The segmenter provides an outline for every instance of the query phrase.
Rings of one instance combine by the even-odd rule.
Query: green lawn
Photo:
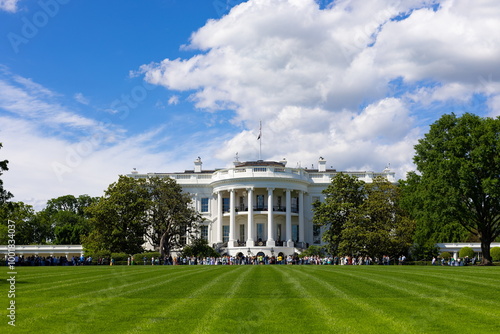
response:
[[[500,333],[500,267],[364,266],[101,266],[81,267],[18,267],[16,278],[16,327],[9,327],[7,315],[9,285],[4,278],[9,269],[3,266],[0,287],[2,316],[0,333],[272,333]]]

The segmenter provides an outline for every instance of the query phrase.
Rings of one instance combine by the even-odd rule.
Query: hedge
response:
[[[468,257],[469,258],[473,258],[475,255],[474,250],[470,247],[464,247],[460,249],[459,253],[459,257],[462,258]]]
[[[494,247],[490,249],[490,254],[492,258],[493,261],[500,261],[500,247]]]

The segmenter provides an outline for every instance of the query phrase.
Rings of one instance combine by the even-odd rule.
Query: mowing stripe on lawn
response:
[[[426,278],[431,277],[441,280],[445,279],[449,281],[461,282],[471,284],[475,286],[483,286],[496,289],[500,282],[500,280],[497,273],[497,277],[487,278],[481,276],[479,281],[477,276],[465,275],[462,273],[466,272],[459,269],[458,267],[456,272],[454,267],[449,270],[442,270],[437,272],[440,268],[435,269],[437,270],[416,271],[412,271],[411,273],[413,277],[422,277]],[[401,273],[407,273],[405,272],[401,272],[393,271],[394,274]]]
[[[273,269],[278,272],[285,277],[285,278],[293,288],[294,293],[298,294],[302,301],[306,302],[309,306],[317,311],[321,316],[323,320],[327,327],[331,329],[335,328],[338,324],[337,319],[330,314],[330,306],[325,304],[322,300],[316,298],[310,293],[307,290],[303,285],[304,281],[299,281],[295,275],[292,275],[290,270],[288,270],[288,266],[272,266]],[[341,292],[337,290],[332,292],[336,294],[346,296]],[[351,330],[350,326],[347,326],[347,330]],[[293,274],[297,273],[294,270]]]
[[[71,299],[78,299],[98,295],[96,298],[92,298],[89,302],[78,304],[65,308],[62,313],[73,313],[73,310],[89,307],[101,303],[110,301],[115,298],[145,290],[147,290],[170,283],[173,281],[179,280],[187,276],[192,276],[203,270],[204,272],[204,268],[197,268],[197,270],[183,273],[173,277],[169,276],[171,272],[167,271],[161,275],[152,277],[148,279],[139,280],[132,283],[116,285],[116,281],[110,282],[113,286],[106,288],[82,293],[68,297]],[[55,299],[46,303],[34,305],[37,307],[46,307],[50,305],[58,304],[59,300]],[[128,290],[120,292],[116,292],[117,289],[123,290],[125,288],[131,288]],[[38,318],[43,319],[48,318],[48,315],[43,315]],[[151,284],[148,282],[152,282],[160,280],[160,282]],[[165,280],[164,277],[170,277]],[[103,297],[101,294],[107,294]]]
[[[315,276],[302,270],[295,270],[292,274],[297,274],[303,277],[307,277],[306,283],[313,281],[315,282],[329,293],[341,298],[341,302],[344,303],[350,304],[361,310],[363,317],[369,316],[373,318],[375,322],[380,322],[384,324],[396,333],[408,333],[414,330],[410,326],[409,328],[408,324],[401,320],[396,318],[380,309],[360,300],[360,299],[353,295],[342,290],[342,288],[334,286],[323,280],[322,280]],[[329,305],[324,307],[329,308]],[[329,296],[326,293],[325,296]],[[319,299],[315,298],[313,299],[317,300]]]
[[[397,278],[403,275],[408,276],[408,272],[393,272],[395,275],[388,276],[379,272],[375,272],[371,271],[365,271],[364,274],[380,277],[382,276],[387,280],[397,281],[401,283],[406,283],[410,282],[414,285],[441,293],[443,293],[443,285],[449,295],[450,293],[458,297],[463,297],[463,298],[476,300],[476,296],[472,295],[472,296],[465,293],[466,289],[449,289],[451,285],[456,287],[457,283],[466,283],[476,288],[482,286],[491,289],[491,291],[497,291],[500,280],[497,280],[497,284],[491,284],[483,282],[477,276],[475,280],[464,280],[456,276],[457,275],[451,276],[447,275],[443,276],[435,275],[430,275],[427,273],[423,273],[415,271],[411,271],[411,282],[404,278],[406,277]],[[428,277],[436,278],[436,280],[431,283],[429,283]],[[420,282],[421,278],[426,278],[425,282]],[[495,301],[486,301],[488,302],[492,302],[496,305]],[[464,284],[460,284],[462,287]]]
[[[37,286],[36,288],[38,293],[47,291],[60,289],[73,287],[74,286],[79,288],[82,282],[82,278],[78,277],[73,279],[64,279],[55,281],[45,282],[36,282]],[[94,275],[95,279],[89,279],[85,280],[85,284],[93,282],[101,281],[110,279],[119,275],[117,272],[109,272],[101,275],[95,276]],[[134,273],[127,273],[128,277],[139,275],[143,275],[143,272],[138,271]],[[43,288],[39,286],[49,285],[49,287]],[[86,272],[83,274],[88,275],[93,273]],[[44,276],[40,278],[47,278]]]
[[[238,277],[237,281],[233,285],[232,283],[230,288],[225,295],[220,298],[214,300],[214,305],[199,321],[196,328],[191,333],[207,333],[211,332],[210,330],[213,326],[215,321],[225,321],[220,315],[221,312],[227,305],[240,289],[242,284],[245,280],[248,275],[253,271],[254,266],[246,269],[244,273]]]
[[[192,302],[192,299],[198,298],[202,294],[220,282],[225,280],[226,276],[234,275],[246,267],[242,266],[234,266],[228,268],[234,268],[234,269],[225,273],[218,275],[215,277],[211,276],[211,281],[202,286],[200,286],[188,295],[178,299],[174,303],[167,305],[167,306],[151,316],[152,319],[148,319],[138,324],[134,324],[134,328],[130,329],[127,333],[137,333],[146,331],[156,324],[153,319],[165,319],[168,315],[173,313],[178,310],[183,306],[188,303]],[[211,267],[216,269],[221,267],[215,266]]]
[[[427,296],[422,293],[422,289],[424,289],[436,292],[443,293],[443,291],[436,287],[429,284],[419,283],[384,275],[377,274],[372,272],[364,271],[363,275],[348,273],[343,270],[337,272],[342,275],[346,275],[357,279],[367,281],[386,288],[400,291],[401,293],[408,294],[414,297],[424,299],[436,299],[436,296]],[[448,290],[445,297],[439,299],[439,302],[458,309],[464,309],[465,313],[472,312],[476,313],[479,315],[489,314],[492,316],[497,316],[497,313],[489,307],[484,307],[481,305],[475,305],[473,309],[470,302],[459,303],[457,300],[458,297],[464,298],[472,300],[477,300],[473,296],[469,296],[457,290]],[[404,284],[404,287],[401,287],[396,284],[389,283],[389,281],[399,282]],[[365,276],[369,275],[382,278],[380,279],[376,279]],[[446,298],[452,294],[454,302],[448,298]],[[462,325],[458,324],[458,329]]]

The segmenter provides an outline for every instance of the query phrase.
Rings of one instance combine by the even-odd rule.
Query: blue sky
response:
[[[39,208],[49,199],[67,194],[99,196],[110,183],[135,168],[142,172],[167,172],[193,169],[193,159],[201,155],[205,170],[230,166],[237,151],[241,160],[258,159],[259,120],[263,123],[262,158],[268,160],[288,159],[288,166],[315,167],[320,155],[328,159],[328,165],[339,170],[382,170],[389,162],[400,179],[412,168],[413,145],[442,114],[470,112],[493,117],[500,115],[500,5],[495,1],[454,1],[410,0],[406,1],[376,0],[368,2],[359,0],[318,1],[310,0],[154,0],[148,1],[0,0],[0,140],[4,147],[0,151],[0,158],[9,160],[9,171],[2,176],[6,187],[20,200]]]

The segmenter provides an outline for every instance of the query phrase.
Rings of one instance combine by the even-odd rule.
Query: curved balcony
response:
[[[309,183],[310,181],[307,173],[303,169],[268,166],[247,166],[243,167],[238,167],[216,171],[212,176],[212,184],[222,181],[238,179],[272,178],[276,179],[293,180],[301,181]]]

